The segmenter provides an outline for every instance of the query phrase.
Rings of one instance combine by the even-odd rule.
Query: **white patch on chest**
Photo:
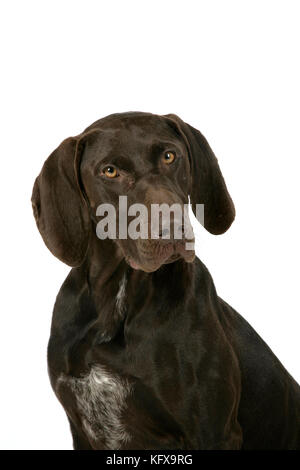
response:
[[[125,273],[119,284],[119,289],[116,298],[116,309],[117,311],[120,316],[123,316],[125,309],[125,304],[126,290],[127,278]]]
[[[86,376],[80,378],[61,376],[58,381],[67,383],[71,388],[73,394],[75,395],[79,413],[81,417],[83,427],[90,441],[101,441],[107,449],[114,450],[120,449],[121,445],[130,440],[130,436],[126,430],[122,420],[122,413],[126,405],[126,399],[131,392],[131,386],[127,381],[109,373],[102,367],[98,365],[94,365]]]

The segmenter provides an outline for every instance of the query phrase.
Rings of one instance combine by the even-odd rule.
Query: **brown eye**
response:
[[[114,178],[118,176],[118,174],[116,168],[112,166],[108,166],[103,169],[103,174],[109,178]]]
[[[175,159],[175,153],[173,152],[166,152],[163,157],[163,162],[166,164],[171,164]]]

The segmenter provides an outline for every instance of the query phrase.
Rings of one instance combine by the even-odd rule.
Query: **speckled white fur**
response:
[[[127,278],[125,273],[119,284],[119,289],[116,298],[116,309],[120,316],[123,316],[125,308],[125,302],[126,290]]]
[[[80,378],[70,377],[63,375],[59,377],[58,384],[64,382],[69,385],[76,398],[78,409],[82,422],[82,426],[88,438],[91,442],[102,441],[107,449],[113,450],[117,450],[126,442],[130,441],[130,436],[126,430],[121,418],[122,413],[126,406],[126,399],[131,392],[131,386],[127,381],[109,373],[102,367],[98,365],[94,365],[86,376]]]

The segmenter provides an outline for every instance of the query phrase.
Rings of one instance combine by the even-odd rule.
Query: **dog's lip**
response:
[[[132,268],[136,270],[140,270],[142,268],[130,257],[125,257],[126,261]]]
[[[185,261],[189,263],[193,261],[195,257],[195,252],[192,250],[188,252],[184,249],[184,246],[181,242],[181,249],[172,253],[172,255],[170,256],[161,263],[161,265],[170,264],[179,260],[179,259],[183,259]],[[126,262],[135,270],[142,270],[146,272],[153,272],[153,270],[148,270],[143,267],[136,262],[131,256],[126,256]],[[158,266],[155,270],[159,269],[159,266]],[[174,249],[175,251],[175,247],[174,245]]]
[[[163,264],[169,264],[176,261],[182,257],[179,253],[175,253],[169,257]]]

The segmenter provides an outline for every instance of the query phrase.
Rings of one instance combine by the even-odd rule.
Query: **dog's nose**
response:
[[[183,239],[185,238],[185,234],[184,225],[180,223],[172,222],[169,227],[161,228],[159,231],[159,239],[162,240],[171,241]]]

